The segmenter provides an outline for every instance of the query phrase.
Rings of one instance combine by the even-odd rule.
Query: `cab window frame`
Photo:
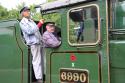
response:
[[[110,28],[114,30],[125,30],[124,28],[125,24],[124,23],[125,18],[124,19],[122,15],[120,15],[122,17],[122,22],[121,22],[121,18],[120,21],[119,20],[118,17],[119,17],[118,13],[119,11],[122,12],[121,14],[123,14],[123,12],[125,12],[125,11],[122,11],[120,9],[118,9],[118,7],[121,7],[122,10],[124,10],[122,9],[122,5],[125,5],[125,0],[114,0],[114,1],[111,1],[111,9],[110,10],[112,11],[110,15],[112,18],[110,20],[111,23],[110,24],[111,24],[111,27]],[[118,22],[121,22],[120,24]],[[121,3],[122,3],[122,4]],[[113,11],[112,10],[113,10]],[[122,24],[121,24],[122,23]],[[120,26],[119,26],[120,25]]]
[[[100,21],[100,17],[99,6],[96,4],[91,4],[89,5],[81,6],[73,8],[72,7],[69,11],[68,9],[67,16],[67,34],[68,32],[67,36],[68,44],[71,46],[94,46],[98,44],[99,44],[101,38],[101,34],[99,33],[101,32],[100,29],[100,23],[101,25]],[[97,20],[98,26],[97,30],[98,29],[97,35],[98,34],[96,42],[92,43],[81,43],[83,44],[75,43],[71,43],[70,40],[69,36],[70,38],[70,32],[69,34],[70,28],[70,15],[69,17],[70,11],[75,10],[79,10],[81,8],[88,8],[89,7],[96,7],[97,11],[97,18],[98,22]]]

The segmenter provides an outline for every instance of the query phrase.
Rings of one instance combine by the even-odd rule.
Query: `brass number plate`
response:
[[[83,70],[79,70],[67,69],[60,69],[60,81],[62,82],[66,82],[70,83],[68,82],[79,83],[88,83],[88,71]]]

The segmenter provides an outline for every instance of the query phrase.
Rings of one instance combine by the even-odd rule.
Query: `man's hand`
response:
[[[40,20],[41,24],[44,24],[44,19],[42,19]]]

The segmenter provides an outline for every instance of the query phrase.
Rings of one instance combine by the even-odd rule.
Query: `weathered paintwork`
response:
[[[110,67],[111,71],[110,69],[111,75],[111,83],[119,83],[117,82],[122,83],[124,83],[125,81],[124,77],[125,79],[125,63],[124,65],[125,61],[125,53],[124,49],[125,45],[124,47],[125,43],[125,41],[121,40],[123,41],[116,40],[112,40],[111,42],[110,40],[110,51],[111,49],[110,54]]]
[[[72,52],[74,53],[52,53],[50,56],[50,62],[51,60],[50,65],[51,65],[50,70],[51,70],[50,73],[51,77],[50,75],[51,81],[52,83],[56,83],[57,81],[60,82],[60,69],[63,68],[78,69],[80,69],[87,70],[89,75],[89,82],[92,83],[98,83],[100,80],[100,68],[99,70],[100,66],[100,55],[96,53],[76,53]],[[77,61],[76,59],[76,61],[71,61],[71,57],[72,55],[76,56]],[[90,63],[91,60],[91,65]]]
[[[60,82],[59,75],[60,74],[59,72],[60,68],[71,68],[76,69],[74,68],[87,69],[88,71],[92,71],[99,72],[99,70],[96,69],[97,65],[98,64],[95,64],[98,59],[94,60],[94,57],[93,60],[89,59],[93,57],[90,55],[94,55],[91,52],[87,54],[85,53],[81,53],[79,52],[96,51],[100,56],[100,66],[98,65],[100,69],[100,73],[101,74],[98,75],[91,72],[89,74],[90,76],[89,83],[124,83],[125,81],[125,68],[124,64],[125,62],[124,57],[125,59],[124,52],[124,45],[125,45],[124,41],[125,37],[124,22],[124,3],[118,2],[120,3],[118,3],[113,0],[99,0],[91,3],[87,2],[82,4],[71,6],[73,7],[67,7],[66,9],[60,8],[54,5],[53,6],[52,10],[56,7],[60,9],[53,12],[63,11],[59,13],[61,13],[61,28],[62,40],[62,44],[58,49],[54,49],[50,50],[51,49],[46,49],[48,54],[46,55],[47,57],[47,75],[46,81],[47,83],[51,83]],[[66,33],[67,29],[66,29],[68,25],[67,22],[68,21],[66,17],[67,17],[67,12],[70,8],[74,7],[73,8],[80,6],[92,5],[90,4],[92,4],[96,4],[100,7],[99,8],[101,31],[101,40],[100,44],[96,45],[97,46],[91,47],[83,46],[79,48],[80,47],[73,47],[69,45],[67,41],[68,41],[67,36],[68,34]],[[81,60],[79,58],[78,63],[76,60],[76,67],[72,67],[71,63],[73,62],[69,60],[70,53],[67,52],[69,52],[74,53],[76,56],[81,58]],[[44,10],[42,11],[46,11],[46,13],[51,13],[51,9],[48,8],[52,6],[52,5],[42,9]],[[110,11],[110,6],[115,3],[115,6],[114,4],[112,8]],[[93,68],[90,64],[94,64],[95,68]],[[83,65],[85,64],[86,64],[90,65],[88,66],[89,67]],[[112,26],[112,30],[108,28]],[[98,79],[96,78],[100,75],[100,78]],[[108,22],[111,22],[112,20],[113,24]],[[86,62],[87,59],[90,62]],[[111,12],[113,15],[110,16]],[[91,61],[95,61],[95,63],[93,62]],[[115,15],[114,16],[114,17],[111,16]],[[78,54],[76,53],[77,51],[78,53]],[[81,67],[84,66],[84,68]],[[43,12],[44,13],[45,15],[45,12]],[[85,57],[87,56],[88,58]],[[93,76],[95,77],[90,77]],[[109,17],[108,15],[109,13]],[[109,19],[110,17],[110,21]]]
[[[45,48],[46,56],[46,83],[60,83],[60,69],[64,68],[73,69],[83,69],[88,71],[88,76],[89,80],[88,83],[125,83],[125,64],[124,66],[125,60],[125,50],[124,52],[125,44],[125,37],[124,22],[123,17],[124,19],[124,3],[118,3],[114,1],[116,0],[88,0],[90,1],[84,0],[78,0],[82,3],[76,4],[74,2],[77,0],[74,0],[73,5],[66,4],[68,3],[64,3],[63,2],[64,6],[61,6],[61,4],[48,6],[46,5],[45,4],[46,8],[43,8],[43,10],[42,14],[48,14],[55,12],[60,14],[60,23],[56,24],[60,24],[61,32],[62,43],[60,47],[56,48]],[[23,43],[19,26],[18,22],[14,20],[9,20],[7,21],[0,21],[0,83],[28,83],[28,62],[28,50],[27,46]],[[68,11],[72,8],[91,5],[92,4],[94,4],[98,6],[99,10],[99,25],[101,26],[100,33],[100,41],[95,45],[91,46],[87,45],[77,46],[71,46],[68,41],[68,32],[67,27],[69,26],[68,21],[67,14],[68,16]],[[71,57],[72,55],[75,56],[75,60],[72,60]],[[88,28],[90,23],[86,23]],[[114,4],[115,2],[115,5],[111,5]],[[111,27],[110,29],[108,28]],[[89,34],[88,37],[90,36]]]
[[[5,21],[0,21],[0,83],[26,83],[28,82],[27,71],[28,66],[27,62],[28,58],[27,60],[28,55],[27,48],[22,41],[22,40],[19,24],[18,24],[19,22],[15,20],[9,20]]]
[[[60,8],[55,10],[54,12],[60,13],[61,15],[61,31],[62,43],[60,47],[56,49],[57,48],[49,49],[51,48],[46,48],[46,67],[47,67],[46,74],[46,82],[49,83],[56,83],[60,82],[59,76],[60,74],[59,69],[60,71],[60,68],[80,69],[85,69],[89,71],[89,83],[110,83],[110,79],[109,64],[109,55],[108,44],[109,44],[107,40],[108,38],[107,30],[107,26],[106,21],[107,21],[106,17],[106,1],[104,0],[97,0],[99,1],[87,2],[81,4],[77,4],[72,6],[70,6],[66,8]],[[99,43],[99,44],[92,46],[79,46],[81,47],[76,46],[72,47],[74,46],[69,45],[68,40],[68,35],[67,26],[69,25],[67,21],[68,21],[67,14],[68,16],[68,12],[71,8],[75,8],[77,7],[90,5],[92,4],[96,4],[99,8],[99,12],[101,27],[101,40]],[[75,53],[73,54],[77,56],[75,57],[78,57],[76,62],[70,61],[70,53]],[[50,13],[54,11],[49,11],[43,10],[47,12],[43,12],[43,14],[45,14]],[[75,68],[74,66],[73,68],[71,63],[75,63]],[[103,20],[100,19],[102,18]],[[96,53],[93,53],[94,52]]]
[[[113,25],[109,25],[112,26],[111,30],[109,34],[110,35],[109,38],[109,48],[110,58],[109,56],[110,64],[110,75],[111,83],[125,83],[125,64],[124,66],[125,60],[125,50],[124,52],[125,46],[125,23],[124,25],[125,21],[124,19],[125,13],[124,15],[125,11],[125,5],[124,0],[120,1],[121,0],[114,2],[116,3],[112,3],[113,5],[112,11],[113,10],[115,10],[110,13],[113,13],[114,17],[111,18],[113,22]]]

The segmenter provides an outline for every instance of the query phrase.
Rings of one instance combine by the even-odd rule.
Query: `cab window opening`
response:
[[[55,32],[57,35],[57,36],[61,37],[61,17],[59,13],[52,13],[48,14],[44,14],[43,17],[45,20],[45,24],[48,22],[53,22],[55,25]],[[47,26],[43,25],[43,32],[41,31],[43,34],[46,30],[46,27]]]
[[[68,28],[69,35],[68,33],[69,37],[68,35],[69,40],[69,44],[72,45],[83,45],[95,43],[97,42],[99,33],[98,32],[98,14],[97,7],[95,6],[91,6],[89,7],[84,7],[73,9],[70,10],[68,15],[70,16],[68,16],[69,20],[69,30]]]

